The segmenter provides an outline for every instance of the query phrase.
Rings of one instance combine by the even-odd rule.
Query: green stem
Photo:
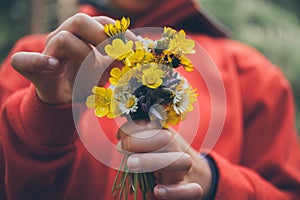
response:
[[[113,181],[112,193],[114,196],[118,195],[118,199],[121,200],[128,200],[128,198],[130,194],[129,193],[133,192],[134,198],[134,200],[137,200],[138,196],[138,189],[140,188],[142,195],[143,200],[147,200],[148,198],[148,194],[152,192],[155,186],[155,181],[154,174],[150,172],[144,173],[130,173],[126,165],[126,161],[129,155],[125,155],[122,161],[119,169],[116,175],[114,182]]]
[[[138,174],[136,173],[133,174],[134,178],[133,182],[134,186],[134,200],[137,200],[138,186]]]
[[[119,168],[113,183],[112,192],[111,190],[112,194],[115,192],[116,188],[116,184],[119,177],[120,173],[121,172],[123,167],[125,163],[126,157],[128,156],[124,156],[122,160],[121,164]]]

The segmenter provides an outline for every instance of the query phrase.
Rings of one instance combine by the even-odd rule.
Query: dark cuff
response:
[[[215,196],[217,190],[218,182],[219,177],[218,170],[214,161],[211,157],[208,156],[210,155],[203,155],[201,154],[200,156],[205,158],[207,161],[211,170],[212,174],[212,180],[210,190],[207,195],[206,200],[212,200],[216,197]]]

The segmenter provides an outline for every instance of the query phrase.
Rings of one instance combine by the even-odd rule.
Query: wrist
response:
[[[188,178],[188,182],[193,183],[191,182],[197,183],[202,187],[203,193],[202,199],[208,199],[207,197],[210,195],[213,184],[213,174],[212,170],[208,161],[205,156],[200,155],[199,157],[199,153],[195,151],[191,150],[193,151],[188,153],[191,155],[193,162],[192,167],[189,173]]]
[[[42,90],[40,87],[36,86],[35,88],[37,97],[44,103],[49,104],[55,105],[59,105],[68,104],[72,102],[72,95],[70,91],[69,90],[65,91],[61,89],[58,93],[54,87],[51,91],[51,86],[48,87],[46,91],[43,87]]]
[[[20,106],[20,117],[25,130],[28,132],[24,137],[29,137],[26,139],[34,140],[38,144],[45,146],[63,146],[72,142],[76,137],[75,130],[75,124],[72,113],[72,104],[55,105],[51,105],[44,102],[40,100],[36,93],[32,85],[27,92],[23,97]],[[78,104],[79,105],[75,108],[82,111],[82,106]]]

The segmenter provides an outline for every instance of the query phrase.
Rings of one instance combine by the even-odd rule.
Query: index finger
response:
[[[47,39],[47,43],[56,35],[62,31],[67,31],[73,34],[84,41],[93,45],[96,46],[100,43],[108,38],[103,29],[103,25],[97,21],[93,18],[85,14],[81,13],[77,14],[76,14],[68,19],[63,23],[54,31],[48,35]]]
[[[160,122],[156,121],[138,120],[132,120],[123,124],[119,129],[117,133],[117,139],[121,139],[120,138],[125,136],[134,134],[140,132],[148,130],[155,130],[153,129],[161,130],[162,128]]]

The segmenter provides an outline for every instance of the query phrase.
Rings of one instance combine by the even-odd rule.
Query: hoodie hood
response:
[[[177,29],[183,29],[190,33],[200,33],[212,36],[213,37],[227,37],[225,29],[210,18],[206,14],[201,11],[199,4],[191,0],[163,0],[157,4],[150,10],[146,12],[135,20],[131,22],[131,28],[146,27],[161,27],[168,26]],[[101,15],[105,15],[114,18],[118,18],[121,16],[117,16],[112,12],[106,8],[104,4],[98,1],[84,0],[79,1],[84,4],[80,7],[80,12],[82,12],[92,16]]]

